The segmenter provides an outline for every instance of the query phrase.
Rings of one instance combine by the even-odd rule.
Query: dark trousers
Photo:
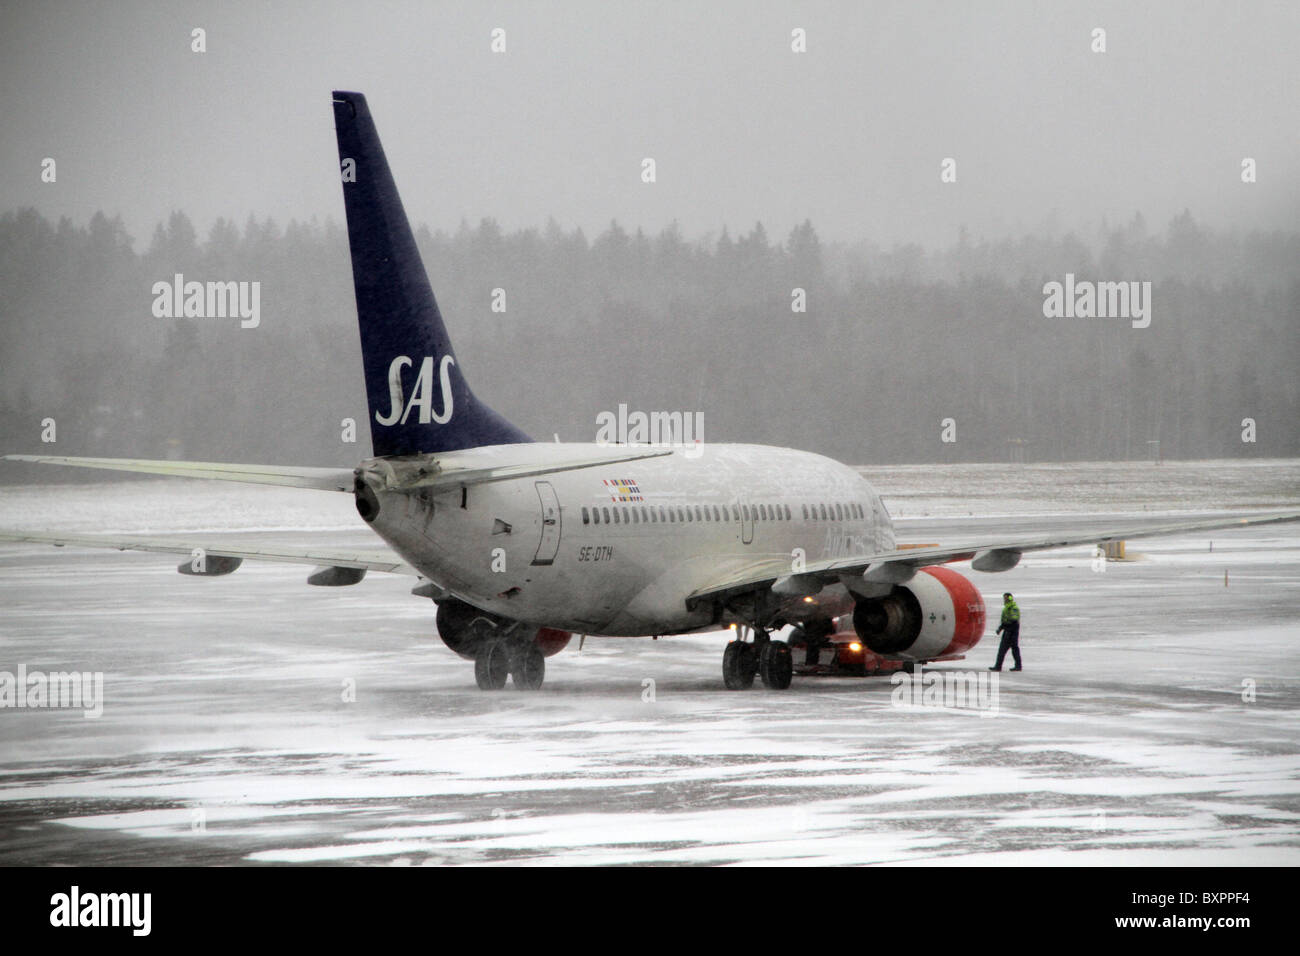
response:
[[[1018,643],[1019,633],[1019,622],[1006,626],[1003,630],[995,667],[1000,670],[1008,650],[1012,653],[1016,669],[1022,667],[1021,657]]]

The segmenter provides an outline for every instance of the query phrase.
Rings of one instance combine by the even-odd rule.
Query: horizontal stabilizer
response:
[[[650,448],[636,452],[616,451],[603,455],[591,455],[556,461],[484,467],[458,465],[456,452],[435,456],[423,456],[412,458],[385,458],[373,459],[363,463],[361,469],[366,478],[383,490],[401,492],[422,489],[437,491],[501,481],[545,475],[567,471],[611,465],[674,454],[671,448]]]

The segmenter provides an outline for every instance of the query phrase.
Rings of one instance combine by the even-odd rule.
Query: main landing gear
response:
[[[481,641],[475,656],[475,676],[478,687],[483,690],[499,690],[504,688],[508,678],[512,678],[516,689],[525,690],[535,690],[541,687],[545,677],[545,658],[540,648],[532,641],[523,642],[492,638]]]
[[[793,672],[793,661],[790,646],[784,641],[771,639],[767,631],[759,628],[754,630],[752,643],[745,641],[742,637],[728,643],[723,655],[723,673],[725,687],[730,690],[742,690],[751,688],[756,674],[760,677],[764,686],[770,689],[787,689],[791,684]]]

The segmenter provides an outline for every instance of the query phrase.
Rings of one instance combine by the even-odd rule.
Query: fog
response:
[[[191,4],[5,4],[0,54],[5,133],[0,143],[0,451],[349,463],[369,452],[329,90],[366,92],[465,371],[479,395],[539,439],[592,440],[597,413],[628,407],[702,413],[705,440],[791,444],[859,463],[1288,456],[1300,453],[1300,232],[1300,145],[1294,137],[1300,16],[1290,4],[805,4]],[[152,286],[174,277],[260,283],[261,323],[157,317]],[[1048,283],[1138,283],[1148,315],[1046,315]],[[343,419],[357,420],[357,442],[343,441]],[[57,422],[57,442],[43,442],[46,418]]]

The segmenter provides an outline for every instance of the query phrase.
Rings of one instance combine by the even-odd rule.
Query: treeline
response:
[[[593,238],[556,225],[505,234],[492,219],[448,233],[419,230],[418,241],[465,373],[480,396],[539,440],[593,441],[598,412],[619,408],[703,413],[705,441],[742,441],[796,446],[854,462],[1142,459],[1159,449],[1168,458],[1295,456],[1300,450],[1300,233],[1215,234],[1184,213],[1157,231],[1140,218],[1092,234],[976,242],[963,233],[948,249],[822,243],[809,222],[778,238],[761,227],[687,240],[675,226],[652,236],[613,224]],[[184,213],[174,213],[140,252],[119,219],[98,214],[81,226],[27,209],[0,215],[0,451],[349,465],[370,452],[346,233],[336,222],[217,221],[202,239]],[[1151,327],[1135,330],[1126,319],[1045,319],[1043,285],[1070,273],[1079,280],[1152,282]],[[260,282],[261,325],[245,330],[238,319],[155,317],[153,286],[180,273],[188,280]],[[357,421],[356,444],[342,440],[347,418]],[[1253,419],[1255,442],[1242,442],[1243,419]],[[55,422],[55,444],[41,442],[49,418]],[[30,480],[5,467],[0,480]]]

